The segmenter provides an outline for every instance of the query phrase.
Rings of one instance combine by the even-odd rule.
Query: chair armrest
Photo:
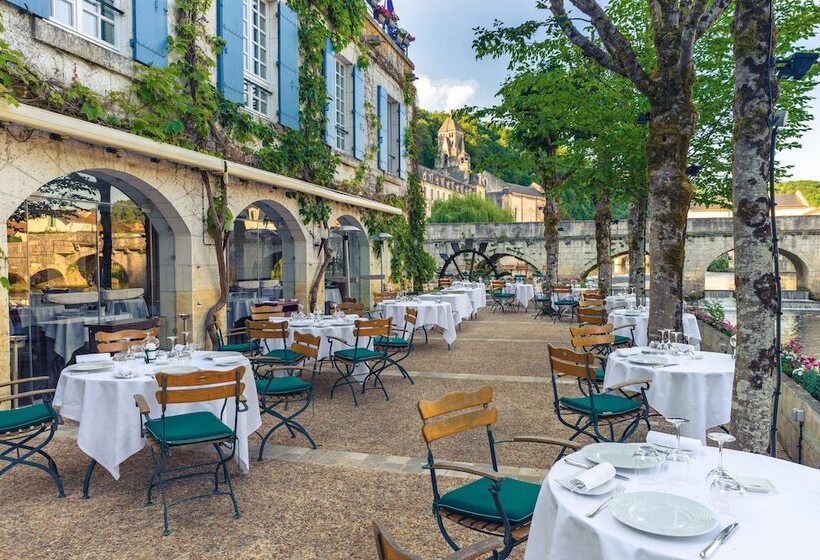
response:
[[[288,366],[283,364],[271,366],[265,370],[269,372],[278,371],[297,371],[309,373],[312,373],[313,369],[301,366]],[[263,364],[266,363],[266,360],[257,360],[253,359],[250,361],[254,362],[258,361]]]
[[[134,394],[133,396],[137,407],[139,408],[139,414],[147,417],[150,413],[150,408],[145,398],[142,394]]]
[[[41,389],[39,390],[34,390],[26,392],[6,395],[0,396],[0,403],[6,402],[19,399],[27,398],[35,396],[44,395],[49,395],[54,393],[56,391],[53,389]]]
[[[330,341],[337,341],[348,346],[353,347],[347,341],[341,338],[333,336],[327,336],[326,338]]]
[[[19,384],[36,382],[43,381],[48,381],[50,377],[46,376],[37,376],[39,377],[34,377],[9,381],[4,382],[0,383],[0,388],[13,386]]]
[[[245,412],[249,410],[249,406],[248,405],[247,400],[244,395],[240,395],[239,399],[240,403],[240,407],[238,409],[239,412]]]
[[[510,440],[514,443],[538,443],[566,447],[574,450],[578,450],[582,448],[582,445],[576,442],[565,439],[543,436],[517,436]]]
[[[635,325],[633,324],[626,324],[628,325],[624,325],[617,327],[613,328],[613,332],[617,330],[625,329],[629,329],[632,331],[634,331]]]
[[[642,384],[646,385],[648,387],[652,380],[645,378],[640,378],[642,379],[629,380],[607,387],[607,390],[617,390],[625,387]]]
[[[503,539],[499,537],[492,537],[480,541],[451,554],[445,557],[443,560],[474,560],[485,557],[489,554],[503,548],[504,544]]]
[[[434,463],[434,464],[423,467],[432,470],[448,470],[462,472],[476,476],[490,479],[495,482],[500,482],[504,479],[499,474],[469,467],[447,463]]]

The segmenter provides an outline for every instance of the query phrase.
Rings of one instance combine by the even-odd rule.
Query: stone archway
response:
[[[325,278],[339,287],[344,297],[353,297],[366,305],[370,302],[372,290],[371,254],[368,231],[359,218],[349,214],[345,214],[337,217],[335,221],[338,225],[331,228],[330,241],[334,248],[334,255]],[[350,293],[346,293],[346,289],[344,277],[345,264],[344,259],[344,241],[346,237],[348,241],[350,282]]]

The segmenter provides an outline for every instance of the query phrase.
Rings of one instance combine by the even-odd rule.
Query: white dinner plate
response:
[[[97,371],[113,368],[115,364],[111,361],[93,361],[89,362],[84,362],[75,364],[65,369],[68,371],[86,372]]]
[[[584,492],[577,492],[570,482],[578,473],[565,477],[557,478],[555,479],[557,483],[566,489],[576,494],[588,496],[598,496],[606,494],[614,490],[618,485],[617,480],[613,479],[601,485]]]
[[[212,359],[216,357],[234,357],[238,358],[243,357],[242,353],[233,351],[220,351],[218,352],[210,352],[203,356],[207,359]]]
[[[621,310],[621,314],[625,316],[634,317],[640,316],[644,313],[643,312],[638,310]]]
[[[655,456],[654,461],[647,457],[641,457],[640,461],[636,463],[633,456],[636,448],[640,444],[618,443],[603,442],[588,445],[581,449],[582,455],[591,462],[598,463],[606,462],[612,464],[615,468],[638,469],[644,469],[656,467],[664,459]]]
[[[668,358],[664,356],[647,354],[638,354],[640,355],[629,356],[626,360],[630,363],[638,365],[646,365],[650,366],[667,365],[669,362]]]
[[[156,373],[164,373],[172,375],[179,375],[197,372],[200,369],[194,366],[176,365],[178,366],[166,366],[157,368]]]
[[[622,495],[613,499],[609,506],[610,512],[618,521],[637,530],[656,535],[671,537],[690,537],[702,535],[713,530],[717,523],[716,514],[708,507],[693,500],[672,494],[657,492],[636,492]]]

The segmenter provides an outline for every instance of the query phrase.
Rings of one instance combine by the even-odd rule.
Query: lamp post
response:
[[[381,286],[381,290],[383,293],[386,289],[385,277],[384,272],[384,255],[385,243],[393,238],[391,234],[384,232],[375,235],[371,238],[375,241],[378,241],[380,244],[380,264]]]

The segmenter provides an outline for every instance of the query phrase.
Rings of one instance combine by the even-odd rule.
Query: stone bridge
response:
[[[480,243],[487,242],[486,255],[492,259],[500,255],[508,255],[524,261],[540,269],[544,269],[546,258],[543,237],[543,225],[539,222],[525,223],[502,223],[428,224],[426,230],[425,249],[436,258],[439,268],[443,263],[442,254],[453,254],[452,242],[458,242],[461,248],[469,246],[478,247]],[[816,298],[820,293],[820,216],[802,216],[798,217],[778,217],[780,253],[794,268],[798,289],[810,290]],[[684,282],[684,293],[703,290],[706,270],[709,264],[718,257],[733,250],[732,218],[697,218],[688,220]],[[585,277],[597,267],[593,221],[561,221],[558,277]],[[617,259],[628,253],[627,221],[621,220],[612,226],[612,258]]]

